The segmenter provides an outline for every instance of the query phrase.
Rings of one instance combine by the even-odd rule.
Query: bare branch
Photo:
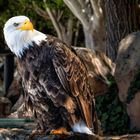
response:
[[[91,49],[94,50],[95,50],[95,42],[92,32],[92,30],[88,30],[85,28],[83,28],[84,33],[85,37],[85,43],[86,47]]]
[[[77,46],[78,37],[79,33],[80,21],[78,20],[76,24],[76,29],[77,29],[75,33],[74,42],[74,46]]]
[[[42,17],[46,20],[50,20],[50,18],[49,18],[47,13],[43,11],[39,6],[38,8],[38,5],[33,1],[32,3],[33,7],[32,8],[38,15]]]
[[[84,7],[85,9],[85,0],[78,0],[78,1],[83,9]]]
[[[67,29],[67,39],[68,37],[67,41],[68,45],[71,45],[72,41],[72,36],[73,32],[72,28],[73,30],[73,17],[71,15],[68,20]]]
[[[88,6],[91,5],[90,2],[88,2],[84,0],[78,0],[78,1],[82,8],[82,10],[84,10],[90,20],[91,15],[92,17],[92,12],[90,12],[94,10],[90,7]]]
[[[61,18],[64,12],[65,11],[60,11],[60,12],[57,18],[57,21],[60,21]]]
[[[85,28],[89,28],[89,20],[87,15],[84,10],[84,8],[82,11],[82,8],[80,4],[81,3],[77,3],[79,2],[75,0],[63,0],[64,2],[69,8],[73,13],[81,22],[84,27]]]
[[[100,8],[98,4],[98,0],[90,0],[90,2],[92,6],[94,12],[94,16],[95,14],[96,18],[100,18],[101,14],[100,10],[98,9]]]
[[[45,2],[45,9],[49,16],[56,31],[58,36],[58,38],[62,40],[62,35],[60,26],[56,19],[56,18],[50,9],[46,4]]]

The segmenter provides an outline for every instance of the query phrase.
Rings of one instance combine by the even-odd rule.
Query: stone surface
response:
[[[126,37],[120,42],[117,59],[116,60],[116,65],[115,74],[114,74],[119,90],[119,97],[120,99],[126,107],[128,115],[129,115],[131,123],[131,127],[136,129],[140,131],[140,93],[138,92],[140,89],[139,90],[140,85],[138,85],[135,87],[137,85],[131,85],[135,82],[135,77],[139,71],[140,69],[140,32],[134,32]],[[132,86],[137,89],[134,90],[134,93],[133,93],[129,93],[130,89],[132,91]],[[129,102],[127,101],[129,97],[130,96],[134,96]],[[138,80],[137,82],[139,82]],[[133,80],[133,83],[132,82]]]
[[[46,136],[40,135],[41,136],[37,135],[33,137],[35,138],[29,139],[32,140],[140,140],[140,134],[130,134],[119,136],[101,136],[103,137],[95,135],[91,136],[88,136],[84,134],[74,134],[74,135],[66,137],[63,137],[51,135]],[[26,125],[23,130],[23,128],[14,128],[8,129],[0,128],[0,140],[28,140],[33,128],[36,126],[33,124],[27,125],[26,123]]]
[[[6,115],[10,114],[10,109],[12,104],[11,103],[9,99],[5,97],[0,97],[0,116],[3,117]]]
[[[131,127],[134,128],[140,128],[140,112],[139,114],[140,110],[140,91],[138,91],[135,95],[134,99],[128,104],[127,105],[127,110],[129,117],[130,115],[131,121]]]

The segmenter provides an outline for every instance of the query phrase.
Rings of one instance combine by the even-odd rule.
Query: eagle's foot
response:
[[[61,127],[61,128],[53,130],[50,131],[50,134],[55,135],[72,135],[72,133],[67,131],[67,129],[63,127]]]
[[[43,130],[33,130],[31,134],[29,136],[29,140],[33,140],[34,138],[38,136],[41,136],[45,135],[45,131]]]

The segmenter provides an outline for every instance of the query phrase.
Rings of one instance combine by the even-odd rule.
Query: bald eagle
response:
[[[94,106],[95,106],[93,94],[90,89],[87,77],[87,71],[84,65],[79,58],[73,49],[58,39],[52,36],[44,34],[34,29],[33,25],[28,17],[24,16],[17,16],[11,18],[5,23],[4,28],[4,36],[7,44],[11,51],[17,56],[18,62],[18,66],[19,72],[22,78],[22,83],[25,93],[24,92],[25,102],[26,106],[30,108],[33,112],[35,118],[38,124],[38,129],[51,132],[53,134],[63,133],[72,131],[73,132],[91,134],[95,133],[93,132],[95,117],[94,111],[95,112]]]

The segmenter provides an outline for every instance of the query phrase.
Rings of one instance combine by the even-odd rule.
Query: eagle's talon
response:
[[[61,128],[53,130],[50,131],[50,134],[53,135],[71,135],[72,133],[67,131],[67,129],[62,127]]]

